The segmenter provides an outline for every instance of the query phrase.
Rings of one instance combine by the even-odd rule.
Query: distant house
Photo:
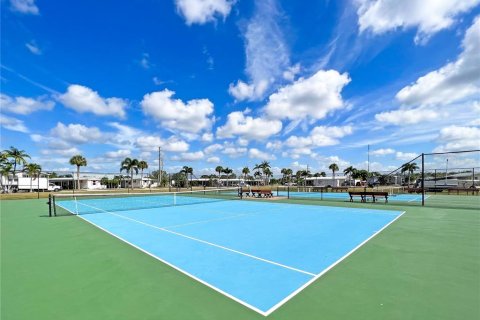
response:
[[[343,176],[338,176],[336,175],[334,180],[332,176],[328,177],[309,177],[305,178],[307,187],[308,186],[324,186],[339,187],[343,185],[347,179],[347,177]]]
[[[80,173],[79,181],[80,189],[95,190],[107,189],[108,186],[101,183],[102,178],[114,179],[116,177],[120,176],[116,174],[86,173]],[[60,186],[64,189],[72,189],[76,186],[77,180],[76,174],[68,174],[66,175],[61,175],[55,178],[50,178],[50,182]],[[144,176],[142,179],[141,175],[133,175],[133,188],[147,188],[153,185],[153,181],[151,178]],[[119,181],[117,188],[130,188],[130,177],[124,176]]]

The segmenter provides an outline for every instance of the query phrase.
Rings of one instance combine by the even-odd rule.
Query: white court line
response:
[[[274,265],[278,266],[294,271],[312,276],[315,276],[315,274],[299,269],[292,267],[279,263],[266,259],[262,258],[230,248],[213,243],[193,237],[177,232],[160,227],[141,221],[105,210],[81,203],[78,204],[85,206],[125,219],[156,229],[195,241],[215,247],[251,258]]]
[[[274,306],[265,312],[265,316],[267,316],[276,310],[291,299],[300,292],[319,278],[338,264],[349,256],[358,249],[385,229],[391,224],[401,217],[406,211],[404,211],[394,219],[372,235],[350,251],[338,260],[325,269],[320,273],[286,297]]]
[[[115,234],[87,219],[56,203],[57,206],[61,207],[76,216],[90,224],[118,239],[137,249],[153,258],[158,260],[185,275],[216,291],[225,296],[246,307],[264,316],[268,316],[265,312],[250,304],[242,300],[203,280],[197,277],[167,261],[144,249]]]
[[[227,220],[231,219],[235,219],[235,218],[253,215],[256,213],[245,213],[243,214],[238,214],[236,215],[219,218],[208,219],[204,220],[200,220],[188,223],[179,224],[175,225],[163,226],[160,228],[174,228],[188,226],[198,224],[206,223],[210,222]]]

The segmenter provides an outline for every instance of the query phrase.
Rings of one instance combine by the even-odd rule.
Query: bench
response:
[[[407,188],[407,192],[410,193],[422,193],[422,189],[420,188]]]
[[[259,198],[263,197],[265,198],[269,198],[273,197],[273,193],[272,190],[253,189],[249,190],[248,189],[246,190],[242,190],[242,195],[244,195],[247,197],[255,197]]]
[[[352,191],[354,192],[349,192],[350,200],[350,202],[353,202],[354,197],[360,197],[362,203],[363,202],[367,202],[367,198],[372,198],[372,202],[377,202],[378,198],[385,198],[385,203],[388,203],[388,192],[370,191]]]
[[[314,192],[324,192],[328,191],[328,187],[313,187],[312,190]]]
[[[471,192],[473,196],[476,193],[478,196],[479,194],[480,189],[476,188],[449,188],[448,190],[448,194],[450,194],[452,192],[456,191],[456,194],[459,194],[461,192],[466,192],[467,194],[467,195]]]
[[[348,192],[348,187],[332,187],[331,190],[333,192]]]

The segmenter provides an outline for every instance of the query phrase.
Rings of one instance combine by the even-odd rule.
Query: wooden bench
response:
[[[332,187],[331,190],[333,192],[348,192],[348,187]]]
[[[480,189],[476,188],[449,188],[448,190],[448,194],[449,194],[456,191],[456,194],[459,194],[461,192],[466,192],[467,194],[467,195],[471,192],[473,196],[476,193],[478,196],[479,194]]]
[[[350,200],[350,202],[353,202],[354,197],[360,197],[362,203],[363,202],[367,202],[367,198],[372,198],[372,202],[377,202],[378,198],[385,198],[385,203],[388,203],[388,192],[370,191],[352,191],[354,192],[349,192]]]
[[[410,193],[422,193],[422,189],[420,188],[407,188],[407,192]]]
[[[242,190],[242,195],[244,195],[247,197],[255,197],[259,198],[263,197],[265,198],[269,198],[273,197],[273,193],[272,190],[254,189],[250,189],[252,190],[245,189],[247,190]]]
[[[328,187],[313,187],[312,190],[314,192],[324,192],[328,191]]]

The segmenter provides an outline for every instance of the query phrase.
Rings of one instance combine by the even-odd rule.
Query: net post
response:
[[[48,197],[48,202],[47,202],[49,209],[49,217],[52,217],[52,196],[50,193]]]
[[[422,200],[422,206],[426,205],[425,204],[425,191],[424,186],[425,172],[424,157],[424,153],[422,153],[421,157],[422,164],[421,181]]]
[[[56,210],[55,197],[53,194],[52,199],[53,215],[56,216],[57,216]]]
[[[290,199],[290,185],[288,185],[287,188],[287,199]]]
[[[239,197],[241,201],[243,198],[243,188],[241,185],[238,190],[239,194]]]

